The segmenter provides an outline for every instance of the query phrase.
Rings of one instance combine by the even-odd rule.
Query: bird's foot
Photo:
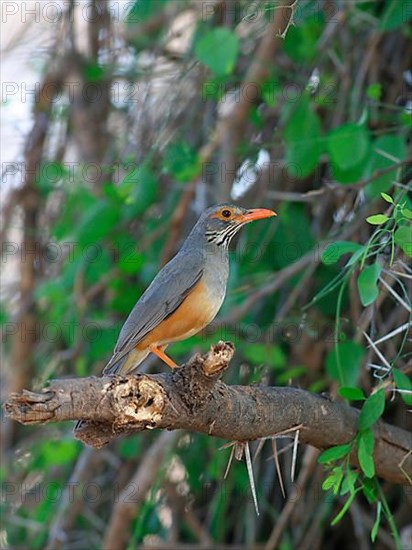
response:
[[[150,351],[156,355],[165,363],[171,368],[173,369],[178,368],[178,365],[170,358],[164,353],[164,350],[166,346],[161,346],[151,345],[150,347]]]

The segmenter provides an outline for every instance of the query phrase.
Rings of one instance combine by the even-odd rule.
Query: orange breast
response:
[[[168,344],[175,341],[183,340],[197,333],[213,320],[221,303],[217,304],[205,287],[201,279],[178,308],[147,335],[136,347],[138,350],[147,349],[151,344],[160,345]]]

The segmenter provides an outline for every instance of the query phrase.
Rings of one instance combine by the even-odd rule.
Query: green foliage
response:
[[[286,366],[286,357],[280,346],[275,345],[253,344],[248,344],[244,349],[245,358],[255,365],[263,364],[271,367],[274,369],[280,369]]]
[[[362,305],[366,307],[374,302],[379,295],[379,291],[377,285],[382,269],[382,268],[378,263],[374,263],[364,268],[359,275],[357,281],[358,290],[360,298]]]
[[[157,178],[150,165],[150,160],[136,167],[134,167],[125,175],[118,188],[119,195],[124,201],[127,206],[125,210],[125,218],[132,219],[143,214],[155,201],[158,195],[158,185]]]
[[[375,139],[372,145],[372,151],[369,157],[364,175],[367,178],[378,172],[386,171],[379,176],[374,178],[373,182],[369,184],[365,187],[365,192],[369,198],[378,197],[380,193],[390,190],[394,179],[396,175],[397,167],[395,163],[404,160],[407,154],[407,147],[404,135],[384,135]],[[386,170],[392,166],[394,170]]]
[[[397,369],[393,368],[392,373],[395,383],[397,390],[399,390],[401,396],[404,401],[408,406],[412,406],[412,381],[408,377],[408,376],[401,371]]]
[[[322,490],[331,490],[334,495],[340,494],[339,493],[343,477],[343,471],[341,467],[334,467],[329,475],[322,484]]]
[[[411,258],[412,256],[412,226],[403,226],[398,228],[394,234],[394,239],[395,243],[399,246],[406,255]]]
[[[357,437],[357,447],[358,451],[357,454],[358,458],[362,471],[367,478],[372,478],[375,474],[375,470],[373,457],[374,443],[374,437],[373,432],[370,428],[361,430]]]
[[[326,265],[334,264],[338,262],[342,256],[348,253],[357,251],[363,249],[361,245],[357,243],[349,241],[337,241],[329,244],[322,253],[321,257],[321,261]]]
[[[89,210],[75,230],[75,236],[78,240],[79,245],[82,247],[86,247],[87,245],[94,244],[107,237],[110,232],[117,224],[119,220],[119,210],[113,208],[113,205],[107,200],[101,200],[92,207]]]
[[[373,100],[378,101],[381,99],[382,93],[382,85],[379,83],[374,83],[376,84],[372,84],[367,88],[367,92],[368,98]]]
[[[387,215],[383,214],[378,214],[367,217],[366,220],[367,222],[372,225],[380,225],[387,222],[389,219],[389,217]]]
[[[280,269],[289,265],[292,261],[296,261],[307,252],[313,249],[315,242],[310,226],[310,220],[304,208],[300,204],[287,203],[283,203],[279,210],[279,222],[276,228],[276,233],[273,238],[276,248],[272,244],[268,249],[267,253],[270,254],[269,260],[273,269]],[[266,254],[263,254],[262,260],[266,260]]]
[[[322,464],[326,464],[344,457],[348,454],[351,448],[351,444],[349,443],[332,447],[324,451],[320,454],[318,458],[318,462]]]
[[[164,165],[166,172],[172,175],[177,180],[183,182],[191,181],[199,171],[199,163],[196,151],[185,142],[174,142],[166,150],[164,160]]]
[[[375,542],[377,535],[381,519],[382,503],[379,501],[377,504],[377,509],[376,518],[371,531],[371,542]]]
[[[369,136],[365,127],[351,123],[347,123],[334,130],[328,135],[327,146],[329,154],[331,159],[332,165],[343,171],[355,168],[364,161],[369,149]]]
[[[345,386],[350,386],[356,384],[358,377],[360,368],[365,352],[363,347],[358,343],[351,341],[337,343],[328,353],[325,363],[327,372],[329,376],[340,383]]]
[[[374,393],[369,396],[364,403],[359,416],[358,425],[361,431],[365,430],[369,428],[382,416],[385,406],[385,393],[383,387]]]
[[[46,467],[49,468],[53,466],[62,466],[71,464],[78,454],[81,448],[80,442],[72,439],[64,439],[62,440],[45,440],[38,445],[36,454],[32,464],[33,468],[42,468]]]
[[[303,96],[293,110],[284,130],[284,136],[286,144],[286,159],[288,172],[294,177],[303,178],[312,172],[318,164],[320,156],[322,152],[321,139],[321,127],[319,118],[312,108],[308,97]]]
[[[364,394],[361,388],[355,387],[341,387],[339,390],[339,395],[344,398],[346,399],[355,401],[364,400],[365,398]]]
[[[195,46],[195,54],[198,60],[203,63],[217,76],[224,76],[232,73],[236,63],[239,51],[239,40],[235,33],[225,27],[217,27],[205,33],[205,34],[198,39]]]
[[[386,8],[378,26],[379,30],[386,32],[391,31],[407,23],[412,17],[412,6],[410,2],[396,1],[387,3]]]
[[[315,57],[317,53],[317,45],[319,35],[324,27],[324,21],[322,17],[319,17],[320,14],[316,14],[316,16],[310,17],[303,21],[301,25],[290,28],[285,38],[284,48],[287,53],[294,61],[299,62],[303,61],[308,62],[312,61]]]

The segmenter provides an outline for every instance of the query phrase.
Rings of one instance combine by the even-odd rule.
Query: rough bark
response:
[[[321,449],[348,442],[356,436],[358,413],[356,409],[297,388],[258,386],[229,386],[219,380],[234,354],[233,344],[220,342],[204,356],[197,355],[180,368],[166,374],[99,377],[52,380],[40,394],[27,391],[11,395],[5,406],[7,416],[24,424],[36,424],[79,419],[84,421],[74,434],[77,438],[94,447],[101,447],[117,436],[150,429],[184,429],[236,441],[246,441],[270,437],[300,425],[300,441]],[[412,477],[412,433],[380,421],[374,427],[375,439],[374,461],[378,476],[395,483],[407,484]],[[356,453],[352,453],[351,462],[357,466]]]

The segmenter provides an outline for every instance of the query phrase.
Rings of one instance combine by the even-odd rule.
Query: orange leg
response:
[[[178,368],[178,365],[170,358],[164,353],[164,348],[165,350],[166,346],[157,346],[153,344],[149,346],[149,348],[151,352],[158,356],[159,358],[171,368],[174,369],[174,368]]]

